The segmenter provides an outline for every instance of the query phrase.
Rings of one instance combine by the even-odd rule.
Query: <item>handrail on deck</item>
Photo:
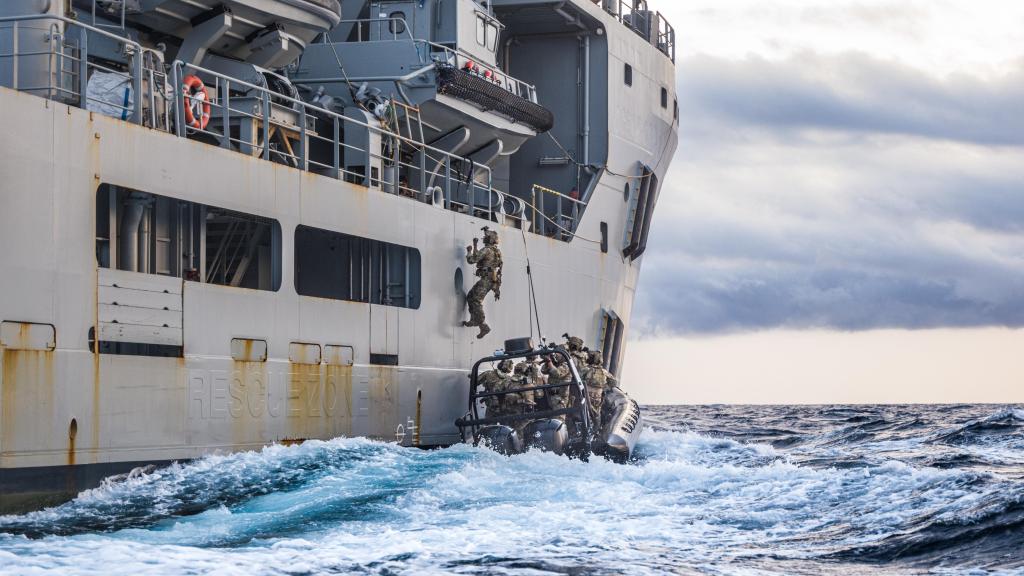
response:
[[[399,193],[411,191],[422,201],[429,201],[430,184],[440,180],[446,207],[462,204],[451,197],[466,188],[471,197],[478,191],[490,195],[497,192],[501,201],[504,195],[492,188],[493,174],[489,166],[473,164],[468,160],[383,127],[345,116],[299,99],[273,92],[263,87],[179,60],[172,64],[177,115],[176,130],[178,137],[188,137],[189,133],[203,133],[221,141],[222,147],[231,147],[231,143],[252,148],[252,143],[238,141],[230,136],[231,119],[247,118],[259,120],[263,143],[260,153],[263,159],[271,160],[270,142],[272,128],[284,126],[272,118],[272,101],[289,105],[299,116],[296,130],[299,134],[298,151],[293,154],[275,150],[274,155],[286,157],[293,166],[307,171],[313,166],[327,170],[330,176],[340,179],[348,173],[341,165],[342,150],[352,150],[367,154],[372,158],[396,167],[418,172],[420,180],[417,186],[401,186],[396,175],[395,182],[387,182],[382,174],[376,180]],[[216,81],[211,93],[211,126],[219,124],[222,133],[186,126],[184,119],[185,100],[192,98],[182,91],[182,81],[186,70]],[[345,126],[359,127],[386,139],[412,153],[418,160],[418,166],[402,161],[399,149],[389,156],[382,150],[364,150],[345,142],[341,134]],[[259,113],[231,108],[231,88],[252,93],[260,102]],[[330,144],[334,150],[331,166],[310,160],[307,143],[311,140]],[[314,114],[332,128],[330,138],[310,130],[306,119]],[[454,162],[472,165],[472,170],[464,175],[452,166]],[[488,202],[486,213],[492,219],[495,211],[493,203]],[[374,180],[371,174],[357,174],[371,185]]]
[[[142,55],[143,49],[140,44],[130,39],[63,16],[47,14],[28,14],[30,15],[0,17],[0,23],[12,22],[13,54],[4,54],[0,56],[14,58],[14,89],[18,89],[17,84],[17,57],[45,54],[18,53],[18,33],[19,23],[40,20],[60,22],[80,29],[79,45],[80,53],[78,57],[53,52],[53,41],[67,37],[66,31],[50,38],[51,50],[47,55],[69,60],[78,64],[78,69],[75,73],[78,81],[78,92],[65,88],[58,84],[34,88],[30,90],[47,90],[52,93],[57,92],[65,92],[79,97],[82,108],[86,108],[87,97],[86,92],[89,67],[101,68],[88,62],[88,33],[98,34],[121,43],[131,50],[130,54]],[[124,75],[131,80],[133,97],[132,123],[142,124],[142,58],[132,58],[132,70]],[[63,64],[59,63],[56,72],[60,75],[64,74]]]
[[[313,170],[340,180],[350,175],[364,179],[367,186],[497,221],[509,219],[524,227],[532,219],[535,233],[548,235],[551,231],[563,240],[571,240],[585,202],[539,185],[532,188],[531,218],[525,211],[526,200],[494,188],[492,169],[379,125],[339,113],[197,65],[175,61],[166,72],[162,61],[148,62],[151,50],[130,39],[63,16],[35,14],[31,15],[0,17],[0,24],[13,23],[14,40],[12,54],[0,54],[0,58],[14,58],[13,89],[24,91],[46,91],[46,98],[61,100],[87,110],[94,99],[86,95],[90,70],[119,75],[133,88],[132,107],[96,100],[121,112],[117,113],[136,124],[144,124],[143,104],[148,102],[151,121],[145,125],[186,138],[202,137],[223,147],[247,154],[256,151],[265,160],[277,159],[305,171]],[[186,126],[184,114],[193,97],[182,90],[186,70],[210,81],[208,88],[211,119],[206,127]],[[126,72],[89,60],[88,40],[91,33],[123,43],[128,57]],[[38,87],[18,86],[17,59],[24,56],[45,56],[51,58],[47,85]],[[31,52],[18,50],[18,22],[51,21],[48,43]],[[381,149],[364,149],[345,141],[342,128],[352,126],[380,137]],[[297,150],[271,150],[272,130],[297,135]],[[79,44],[65,43],[67,30],[59,30],[58,21],[80,30]],[[243,141],[240,130],[236,137],[231,130],[249,121],[251,141]],[[349,150],[361,153],[355,162],[342,166],[342,154]],[[165,103],[161,125],[156,122],[156,97]],[[310,156],[310,143],[332,152]],[[370,165],[379,162],[382,174],[370,174]],[[244,97],[246,109],[231,105],[232,101]],[[174,89],[170,95],[165,94],[168,73]],[[351,172],[347,167],[366,166],[366,173]],[[519,205],[508,210],[506,199],[514,199]],[[294,116],[286,122],[280,119],[281,114]],[[567,215],[562,207],[565,202],[571,208]],[[545,209],[554,208],[552,221]],[[65,79],[71,79],[72,88],[65,87]],[[65,67],[67,61],[73,63],[73,70]],[[262,146],[255,132],[262,134]],[[359,158],[370,159],[364,165]],[[144,74],[149,84],[143,85]]]
[[[592,4],[600,5],[609,14],[613,16],[620,22],[648,41],[653,42],[656,48],[667,56],[674,62],[676,57],[675,42],[675,32],[673,27],[661,12],[651,12],[648,7],[647,0],[591,0]]]
[[[485,64],[463,50],[454,48],[428,40],[414,37],[405,18],[387,17],[388,18],[343,19],[342,23],[355,24],[358,31],[356,43],[367,43],[399,40],[399,35],[418,46],[423,46],[427,48],[421,52],[417,49],[422,65],[432,65],[438,61],[431,56],[439,52],[443,53],[446,62],[458,68],[471,61],[477,66],[491,72],[492,76],[500,80],[511,93],[537,103],[536,86],[511,76],[497,67]],[[362,33],[362,24],[376,25],[383,30],[383,23],[389,23],[390,40],[376,40],[364,39]],[[404,77],[400,78],[380,77],[382,78],[364,79],[349,78],[351,82],[372,80],[389,81],[402,81]],[[337,42],[326,33],[321,36],[321,42],[334,42],[344,44],[345,41]],[[397,27],[391,28],[391,23],[402,23],[402,31],[398,32]],[[339,79],[315,79],[322,81],[336,81]],[[380,31],[379,36],[384,39],[384,34]]]
[[[531,202],[529,206],[531,214],[532,229],[539,234],[569,240],[575,233],[580,216],[586,207],[587,202],[535,183],[531,188]],[[547,215],[548,209],[546,198],[550,196],[554,198],[554,209],[555,221]],[[565,208],[564,202],[568,202],[568,214]]]
[[[397,40],[399,35],[404,34],[410,40],[416,40],[412,35],[411,30],[405,18],[397,17],[386,17],[384,18],[346,19],[341,20],[338,25],[347,24],[356,24],[357,36],[356,42],[371,41],[362,39],[362,28],[361,24],[368,24],[377,23],[380,30],[378,34],[383,37],[383,28],[380,26],[385,22],[389,24],[389,32],[392,36],[392,40]],[[402,24],[402,31],[392,30],[391,23],[398,23]],[[330,33],[325,33],[321,36],[328,37]]]

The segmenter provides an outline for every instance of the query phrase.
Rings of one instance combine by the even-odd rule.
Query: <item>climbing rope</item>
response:
[[[533,329],[534,319],[536,319],[538,339],[543,343],[544,339],[540,321],[539,308],[536,297],[531,265],[529,254],[525,228],[521,227],[521,230],[527,266],[527,273],[530,290],[528,296],[529,301],[530,333],[532,339],[534,333]]]
[[[579,162],[557,139],[552,132],[547,132],[546,134],[565,156],[568,160],[578,168],[597,168],[605,170],[609,174],[630,180],[640,180],[648,178],[655,173],[664,161],[668,143],[671,138],[672,131],[670,129],[666,138],[665,142],[661,147],[661,152],[657,163],[654,168],[649,174],[633,175],[620,174],[610,169],[607,165],[603,166],[599,166],[585,165]],[[672,125],[673,128],[677,125],[678,120],[674,119]]]

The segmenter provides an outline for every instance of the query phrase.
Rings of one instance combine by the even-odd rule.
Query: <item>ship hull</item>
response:
[[[95,484],[105,475],[127,471],[143,463],[162,463],[315,438],[365,436],[417,446],[447,445],[460,441],[454,420],[465,412],[469,367],[502,346],[503,339],[539,333],[530,306],[529,258],[544,335],[555,336],[568,332],[596,339],[605,310],[614,310],[627,326],[639,268],[615,249],[624,228],[621,182],[602,183],[573,241],[565,242],[377,190],[312,174],[0,87],[0,120],[12,136],[0,141],[0,203],[0,315],[6,336],[0,340],[0,479],[4,496],[0,508],[11,510],[58,501]],[[264,291],[181,280],[182,352],[175,357],[107,354],[91,341],[103,310],[100,297],[105,272],[97,261],[97,192],[105,184],[275,219],[282,228],[282,278],[278,291]],[[300,296],[295,289],[294,230],[301,224],[418,249],[422,260],[422,303],[414,309]],[[464,259],[466,247],[485,224],[499,230],[505,265],[502,299],[485,303],[492,334],[477,340],[475,329],[465,327],[465,294],[474,278]],[[351,348],[351,358],[341,362],[295,358],[295,345]],[[240,358],[232,344],[235,340],[266,342],[265,359]],[[604,222],[613,248],[606,253],[596,241]],[[381,355],[394,360],[393,366],[372,363]]]

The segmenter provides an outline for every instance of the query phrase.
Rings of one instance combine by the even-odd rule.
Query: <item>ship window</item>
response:
[[[394,244],[306,226],[298,226],[295,233],[295,287],[299,295],[355,302],[360,302],[415,309],[419,307],[421,295],[421,258],[418,250]]]
[[[679,111],[678,100],[674,98],[673,103],[673,111],[674,119],[678,119],[679,115]]]
[[[281,226],[276,220],[242,212],[211,206],[107,184],[102,184],[97,191],[96,244],[97,264],[102,268],[180,278],[190,281],[277,292],[281,282]]]
[[[476,33],[477,37],[477,41],[480,46],[486,46],[486,36],[487,22],[482,16],[478,15],[476,20],[477,26]]]
[[[667,109],[668,107],[668,93],[667,88],[662,87],[661,90],[661,107]]]
[[[400,11],[395,11],[390,14],[389,19],[389,31],[396,36],[405,32],[406,28],[405,20],[406,16],[404,12]]]
[[[487,39],[486,46],[489,51],[495,52],[497,47],[497,42],[499,34],[499,29],[493,22],[489,22],[486,29],[487,31]]]
[[[624,66],[624,81],[627,86],[632,86],[633,82],[633,70],[631,65],[627,63]]]
[[[370,364],[374,365],[389,366],[399,366],[399,359],[398,355],[386,354],[376,354],[370,353]]]

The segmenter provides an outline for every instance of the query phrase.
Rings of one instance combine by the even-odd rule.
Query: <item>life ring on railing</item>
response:
[[[186,124],[191,127],[205,130],[210,120],[211,114],[211,108],[208,91],[201,79],[194,75],[188,75],[183,78],[183,93],[185,100],[184,112]]]

